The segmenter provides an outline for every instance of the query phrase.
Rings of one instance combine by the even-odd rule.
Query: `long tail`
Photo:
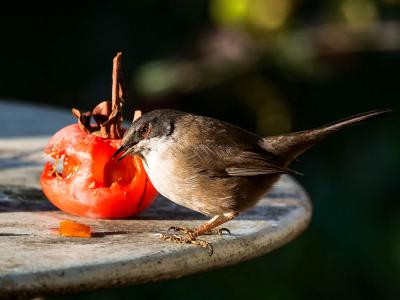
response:
[[[317,128],[278,136],[267,137],[262,140],[263,146],[265,149],[273,153],[282,159],[282,163],[288,163],[300,155],[327,136],[349,126],[353,125],[372,119],[384,116],[391,112],[390,108],[382,110],[375,110],[355,115]]]

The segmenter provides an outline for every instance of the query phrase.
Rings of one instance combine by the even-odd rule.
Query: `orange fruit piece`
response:
[[[91,236],[91,227],[74,221],[66,220],[64,220],[60,222],[59,233],[59,235],[66,237],[75,237],[90,238]]]

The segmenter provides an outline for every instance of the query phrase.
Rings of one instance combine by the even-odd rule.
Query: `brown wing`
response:
[[[230,162],[228,166],[225,169],[226,173],[231,176],[251,176],[273,174],[285,174],[283,173],[300,175],[300,173],[294,170],[284,167],[282,167],[271,161],[265,156],[259,153],[244,151],[245,152],[238,153],[233,162]]]
[[[191,166],[194,167],[197,173],[214,177],[237,176],[252,176],[274,174],[282,174],[286,173],[291,174],[299,174],[298,172],[278,165],[271,161],[263,154],[246,150],[246,151],[234,147],[213,145],[211,146],[204,144],[198,144],[191,147],[185,152],[187,156],[186,157]]]
[[[288,173],[291,174],[300,174],[295,171],[289,169],[279,164],[275,155],[259,146],[260,137],[252,133],[231,124],[220,121],[215,119],[195,116],[191,115],[185,119],[181,127],[183,129],[178,136],[185,136],[177,142],[180,154],[186,167],[185,168],[194,168],[191,173],[195,172],[201,174],[218,177],[233,176],[251,176]]]

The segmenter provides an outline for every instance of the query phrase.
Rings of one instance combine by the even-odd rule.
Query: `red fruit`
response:
[[[157,193],[147,176],[145,172],[140,158],[136,156],[128,157],[121,161],[113,160],[112,156],[121,144],[123,140],[105,139],[82,131],[77,123],[66,127],[57,132],[50,140],[44,152],[57,161],[63,158],[63,170],[59,172],[55,169],[56,162],[53,166],[49,161],[45,165],[40,180],[45,195],[55,206],[68,213],[76,215],[97,218],[125,218],[137,214],[148,206],[155,197]]]
[[[147,207],[154,199],[157,193],[147,176],[139,157],[135,156],[126,158],[120,161],[114,160],[112,156],[122,143],[121,111],[123,94],[121,76],[118,77],[120,60],[120,54],[114,59],[113,86],[113,102],[102,102],[91,112],[82,114],[77,110],[73,110],[74,115],[78,118],[79,124],[70,125],[57,132],[50,140],[44,151],[55,160],[54,164],[47,162],[41,175],[40,180],[44,194],[55,206],[68,213],[76,215],[97,218],[125,218],[135,215]],[[62,159],[62,170],[57,170],[57,162]],[[98,125],[91,124],[92,116]]]

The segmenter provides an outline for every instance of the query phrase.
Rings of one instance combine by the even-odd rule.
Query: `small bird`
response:
[[[255,205],[262,196],[269,191],[282,174],[300,174],[288,168],[289,164],[305,151],[329,135],[351,125],[388,114],[391,110],[376,110],[356,115],[318,128],[287,134],[268,137],[262,137],[229,123],[216,119],[174,110],[160,109],[144,114],[133,122],[123,137],[123,144],[113,155],[121,160],[127,155],[139,155],[143,161],[146,172],[156,189],[169,200],[210,217],[210,220],[197,228],[171,227],[175,232],[181,231],[185,235],[169,234],[161,234],[162,239],[180,243],[192,243],[209,249],[212,255],[212,246],[207,242],[198,238],[200,235],[230,233],[228,229],[217,227],[231,220],[241,212]]]

